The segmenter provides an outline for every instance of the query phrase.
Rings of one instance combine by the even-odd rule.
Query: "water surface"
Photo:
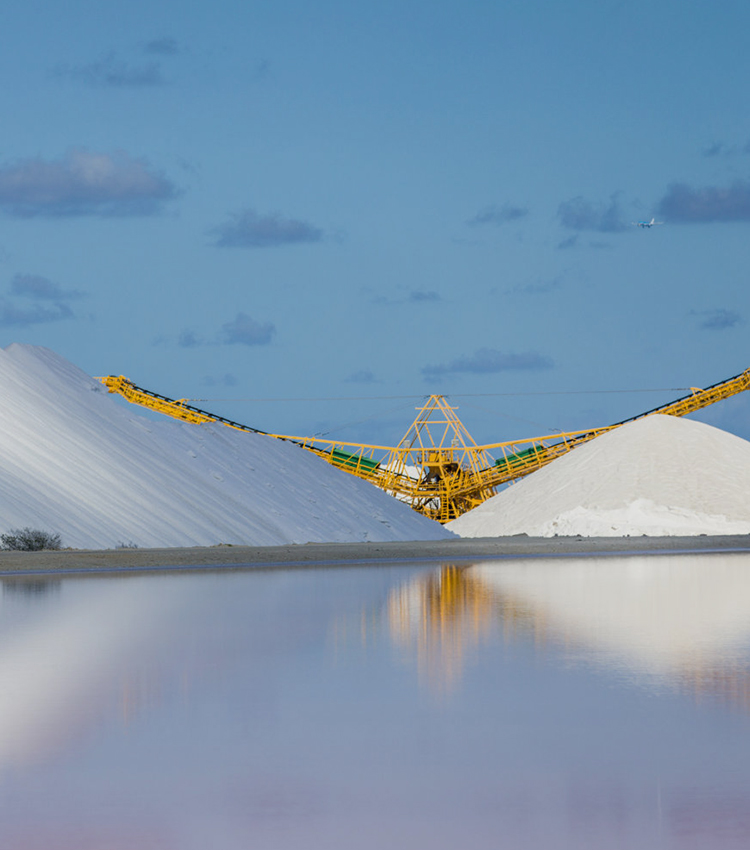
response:
[[[707,848],[722,850],[750,847],[750,554],[703,554],[567,559],[517,559],[457,566],[446,563],[27,581],[7,578],[0,601],[0,846],[21,850],[206,850],[354,848]]]

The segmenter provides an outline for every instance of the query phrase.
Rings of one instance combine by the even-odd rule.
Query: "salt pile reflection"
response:
[[[148,700],[147,693],[160,687],[144,685],[147,668],[142,660],[153,640],[161,635],[188,600],[180,587],[146,587],[140,582],[96,581],[66,582],[68,594],[60,594],[62,582],[10,580],[4,581],[0,623],[0,768],[45,760],[113,715],[126,722]],[[165,678],[166,669],[148,675]],[[24,599],[27,604],[12,605]]]
[[[750,558],[746,555],[693,555],[579,560],[566,564],[543,562],[524,572],[515,565],[505,565],[498,570],[486,565],[474,568],[476,579],[503,596],[519,600],[532,609],[536,628],[564,644],[569,651],[577,649],[594,661],[630,671],[635,677],[683,685],[700,690],[713,686],[730,696],[748,697],[748,644],[750,640]]]
[[[569,659],[613,668],[644,683],[678,685],[703,693],[713,692],[750,706],[750,677],[747,652],[750,644],[750,556],[743,554],[700,554],[569,559],[541,559],[488,562],[468,567],[446,566],[439,574],[421,577],[391,593],[386,610],[391,635],[398,645],[415,653],[420,671],[437,688],[454,688],[463,666],[493,631],[501,630],[504,641],[531,637],[539,650],[549,644]]]

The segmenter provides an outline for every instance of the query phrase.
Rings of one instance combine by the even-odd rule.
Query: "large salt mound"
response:
[[[651,415],[606,433],[566,454],[446,526],[463,537],[501,536],[525,533],[531,536],[717,535],[750,533],[750,442],[705,424],[664,415]]]
[[[123,406],[98,382],[46,348],[14,344],[0,352],[0,533],[26,526],[61,534],[63,546],[78,548],[111,548],[122,544],[143,547],[203,546],[223,544],[274,545],[288,543],[441,539],[452,534],[366,482],[338,470],[304,449],[289,443],[219,425],[190,425],[167,419],[154,422]]]

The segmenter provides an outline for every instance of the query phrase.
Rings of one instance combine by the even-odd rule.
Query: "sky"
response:
[[[30,0],[6,11],[0,53],[2,136],[0,143],[0,342],[46,345],[92,375],[124,374],[138,385],[269,432],[394,445],[430,393],[446,394],[477,442],[488,443],[610,424],[750,369],[746,339],[750,300],[746,283],[750,229],[750,124],[744,98],[750,73],[747,2],[696,0],[583,0],[573,6],[547,0],[348,3],[341,0],[254,2],[234,0],[114,4]],[[703,420],[750,439],[750,396],[742,395],[700,414]],[[661,223],[647,230],[632,223],[653,218]]]

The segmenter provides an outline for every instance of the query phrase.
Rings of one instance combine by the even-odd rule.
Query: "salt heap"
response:
[[[650,536],[750,534],[750,442],[703,423],[664,415],[651,415],[615,429],[569,452],[446,526],[464,538],[524,534],[531,536]]]
[[[216,424],[192,425],[173,420],[151,421],[109,394],[104,386],[50,350],[15,343],[0,353],[0,533],[26,526],[60,534],[63,547],[82,548],[205,546],[224,544],[274,545],[287,543],[440,539],[454,535],[371,485],[337,469],[294,444]]]

